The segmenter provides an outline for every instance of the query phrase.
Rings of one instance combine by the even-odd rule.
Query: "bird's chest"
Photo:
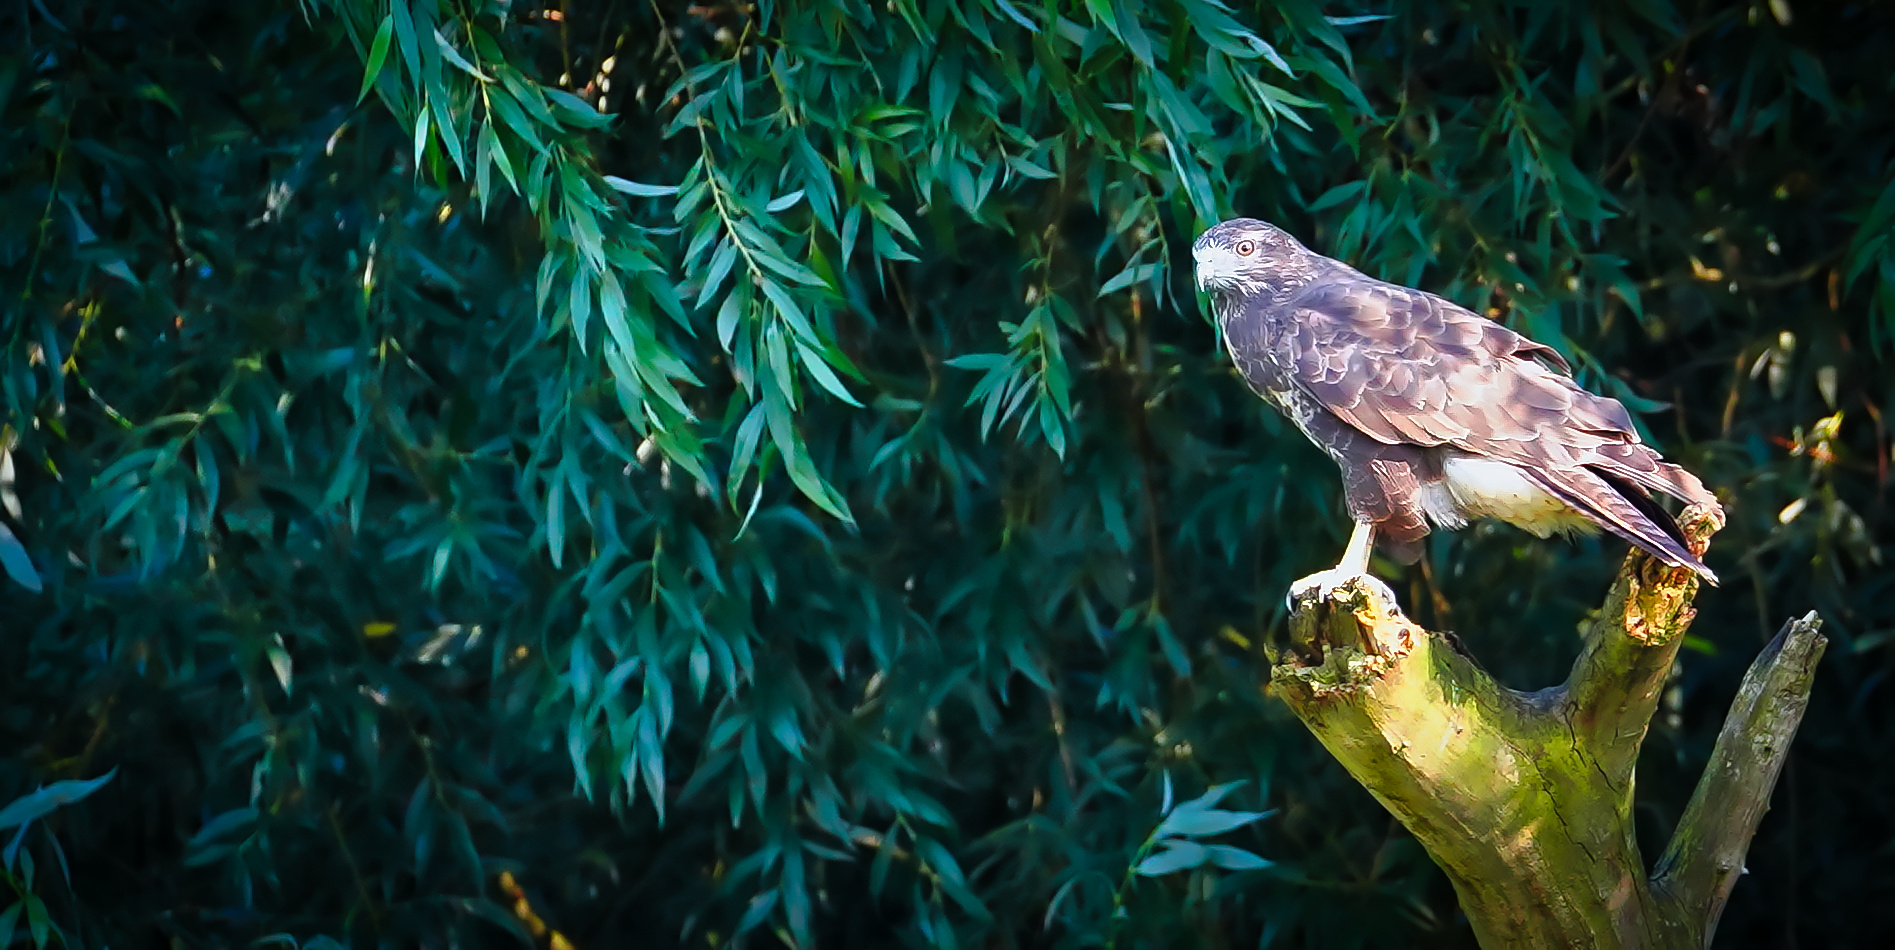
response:
[[[1291,389],[1292,368],[1283,361],[1289,342],[1287,335],[1291,330],[1282,319],[1263,308],[1231,301],[1219,307],[1217,315],[1233,363],[1252,390],[1279,408],[1287,408],[1279,400],[1279,394]]]
[[[1337,454],[1331,435],[1321,423],[1327,411],[1320,403],[1295,386],[1284,383],[1277,386],[1252,386],[1264,399],[1277,409],[1308,439],[1332,455]]]
[[[1288,329],[1276,321],[1250,314],[1231,313],[1224,326],[1233,362],[1250,389],[1278,410],[1306,436],[1319,445],[1328,448],[1329,441],[1318,431],[1324,409],[1319,402],[1293,383],[1292,368],[1284,363],[1281,355],[1286,351],[1284,336]]]
[[[1290,326],[1265,308],[1231,306],[1218,314],[1230,347],[1230,358],[1251,390],[1277,409],[1307,439],[1336,456],[1336,435],[1333,417],[1316,398],[1294,383],[1294,373],[1285,360],[1289,351]]]

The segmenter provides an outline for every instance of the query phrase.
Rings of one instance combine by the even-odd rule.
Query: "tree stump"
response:
[[[1415,835],[1448,875],[1482,948],[1702,948],[1709,944],[1805,708],[1817,663],[1826,645],[1814,613],[1788,623],[1750,666],[1706,768],[1664,854],[1648,874],[1632,830],[1633,786],[1637,756],[1693,612],[1698,578],[1633,551],[1590,627],[1566,684],[1532,693],[1503,688],[1440,635],[1418,627],[1366,585],[1351,583],[1323,598],[1313,592],[1292,604],[1291,648],[1272,658],[1273,689],[1350,772]],[[1721,524],[1716,513],[1693,508],[1680,520],[1699,554]]]

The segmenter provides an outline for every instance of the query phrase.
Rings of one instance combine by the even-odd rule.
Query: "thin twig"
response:
[[[55,165],[48,186],[48,196],[38,225],[33,254],[26,273],[27,279],[20,299],[23,304],[31,298],[34,276],[38,274],[41,256],[46,244],[47,234],[50,228],[52,211],[58,192],[63,163],[70,139],[70,127],[73,116],[72,112],[68,112],[62,125],[61,140],[55,155]]]
[[[330,827],[354,880],[359,897],[368,913],[373,927],[379,931],[380,927],[380,910],[374,903],[368,889],[363,873],[348,844],[338,816],[339,804],[332,804],[327,812]]]
[[[699,140],[702,158],[705,164],[705,180],[721,223],[730,240],[743,259],[753,282],[760,282],[766,279],[750,249],[737,231],[735,217],[727,206],[723,187],[718,178],[720,173],[706,128],[709,123],[700,114],[692,124]],[[660,24],[659,35],[686,85],[687,103],[696,99],[696,88],[689,78],[689,70],[679,50],[671,38],[669,26],[655,0],[650,0],[650,5]],[[753,25],[752,21],[746,21],[744,32],[736,43],[739,57],[743,43],[749,36]]]

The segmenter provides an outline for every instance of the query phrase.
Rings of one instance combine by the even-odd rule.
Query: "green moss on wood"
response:
[[[1632,827],[1634,769],[1640,744],[1693,612],[1696,578],[1633,555],[1594,620],[1566,685],[1525,694],[1500,686],[1444,638],[1415,625],[1367,585],[1351,584],[1323,598],[1307,594],[1292,606],[1291,649],[1273,659],[1272,687],[1336,759],[1410,830],[1447,874],[1483,947],[1683,948],[1705,946],[1799,720],[1823,641],[1812,618],[1788,628],[1753,666],[1700,788],[1657,872],[1648,876]],[[1720,524],[1709,512],[1689,512],[1686,533],[1700,550]]]

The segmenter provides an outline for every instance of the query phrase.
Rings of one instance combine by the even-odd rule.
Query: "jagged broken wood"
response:
[[[1482,947],[1700,948],[1708,945],[1801,718],[1825,640],[1813,614],[1788,623],[1749,669],[1693,797],[1661,859],[1648,875],[1632,830],[1633,780],[1638,752],[1693,614],[1697,577],[1633,552],[1587,632],[1567,683],[1530,694],[1503,688],[1440,635],[1421,629],[1366,585],[1351,583],[1325,597],[1311,590],[1292,604],[1290,649],[1273,658],[1272,688],[1346,768],[1417,837],[1450,878]],[[1680,520],[1699,555],[1720,525],[1714,514],[1693,508]]]

